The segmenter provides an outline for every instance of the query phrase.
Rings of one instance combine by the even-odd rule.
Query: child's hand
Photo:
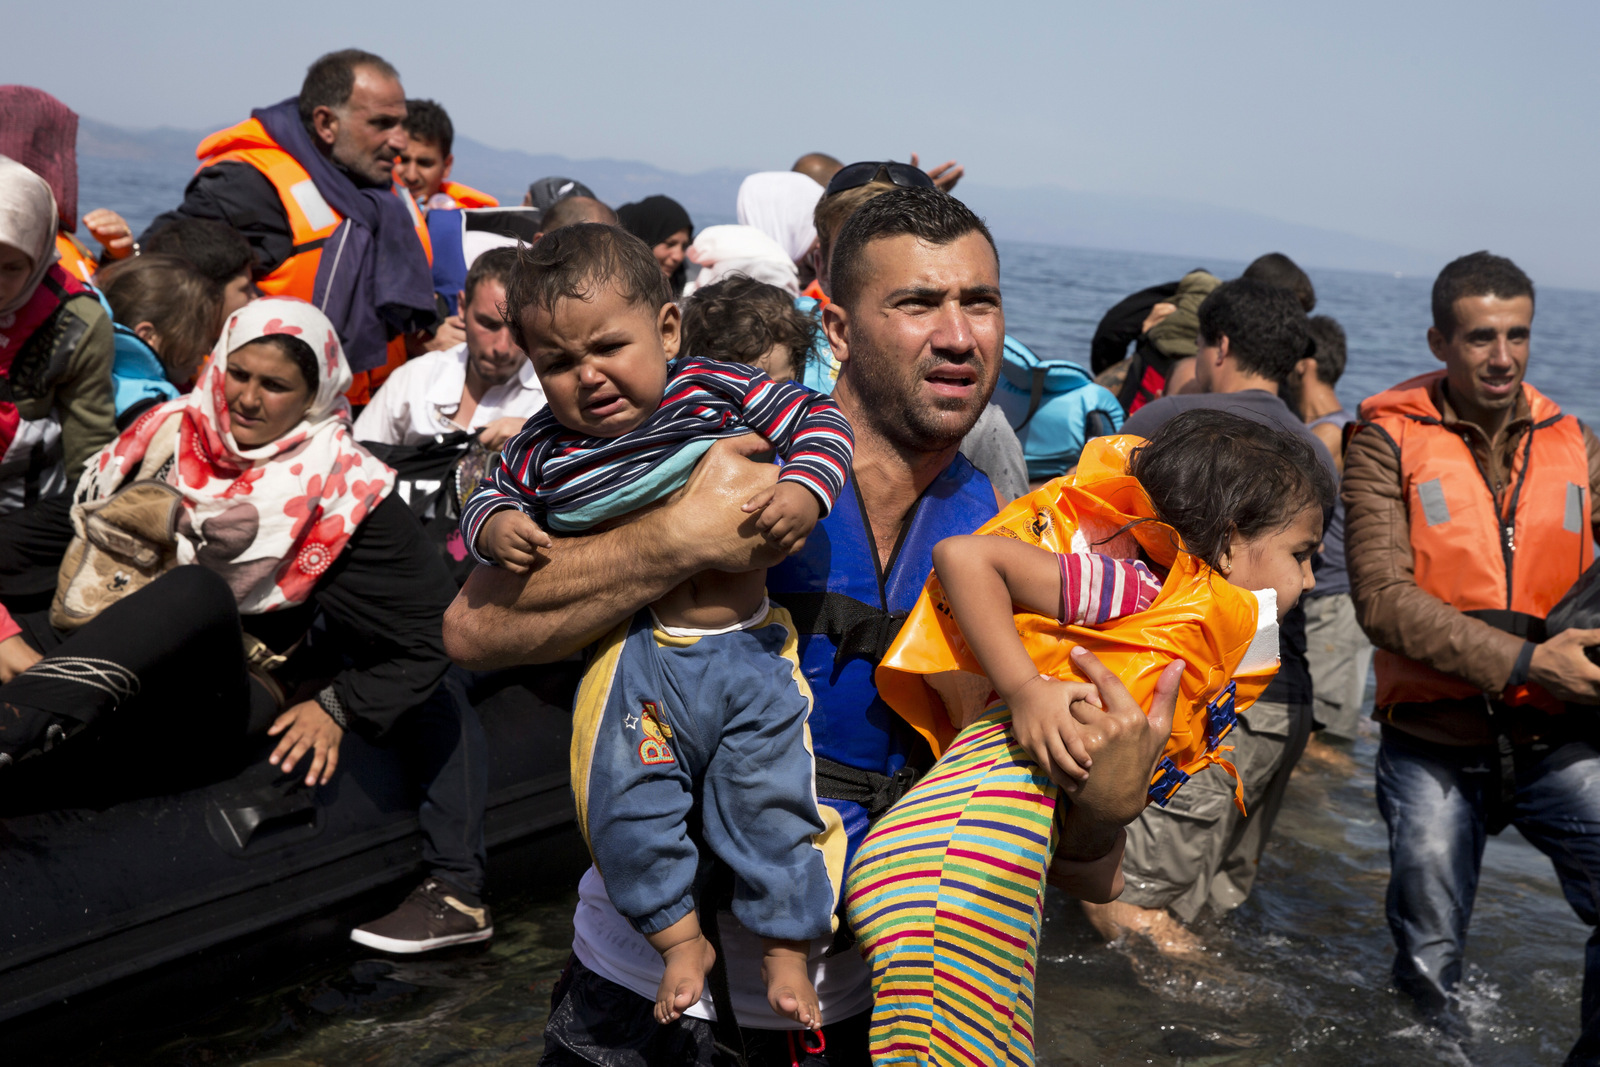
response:
[[[1040,675],[1025,683],[1008,697],[1007,702],[1012,713],[1012,730],[1017,740],[1056,783],[1064,787],[1077,786],[1087,779],[1092,762],[1089,751],[1082,738],[1082,727],[1070,710],[1075,703],[1085,703],[1098,708],[1102,706],[1098,690],[1093,684],[1063,681]]]
[[[768,540],[775,543],[789,554],[798,551],[820,517],[821,505],[817,497],[809,490],[791,481],[779,480],[774,486],[755,495],[742,507],[745,512],[760,512],[755,523]]]
[[[508,508],[497,512],[484,522],[478,536],[480,553],[496,561],[499,566],[514,573],[525,573],[531,569],[537,549],[552,547],[552,538],[530,518],[520,511]]]

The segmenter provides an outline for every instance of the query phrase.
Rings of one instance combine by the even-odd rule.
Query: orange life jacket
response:
[[[89,283],[98,268],[97,260],[89,250],[71,234],[63,230],[57,230],[56,247],[61,267],[82,282]]]
[[[801,295],[817,300],[819,312],[831,302],[830,298],[823,292],[818,281],[814,279],[802,290]]]
[[[1458,610],[1515,634],[1540,636],[1544,618],[1592,561],[1594,549],[1587,452],[1579,421],[1525,382],[1522,386],[1533,424],[1517,445],[1498,514],[1494,495],[1466,440],[1443,424],[1432,391],[1446,374],[1440,371],[1416,377],[1368,399],[1360,407],[1360,429],[1377,428],[1385,433],[1399,456],[1417,586]],[[1379,649],[1375,654],[1378,706],[1477,697],[1481,692],[1466,682],[1399,654]],[[1525,684],[1507,691],[1502,698],[1509,704],[1531,704],[1553,712],[1564,706],[1541,687]]]
[[[1124,682],[1134,699],[1148,708],[1159,674],[1177,657],[1186,660],[1170,739],[1152,785],[1167,779],[1166,797],[1186,779],[1214,762],[1238,777],[1220,753],[1236,714],[1253,704],[1278,670],[1276,631],[1264,653],[1258,644],[1259,603],[1256,594],[1231,584],[1196,557],[1175,547],[1182,543],[1175,531],[1157,521],[1147,493],[1126,470],[1129,455],[1144,439],[1123,435],[1093,439],[1085,448],[1075,473],[1056,479],[1011,504],[975,532],[1010,537],[1056,552],[1098,551],[1121,558],[1134,558],[1139,548],[1169,572],[1154,603],[1144,611],[1094,627],[1068,626],[1041,615],[1019,614],[1014,618],[1021,641],[1041,673],[1062,679],[1086,681],[1069,658],[1073,646],[1084,645]],[[954,670],[983,674],[957,627],[936,575],[932,576],[874,676],[881,697],[941,754],[957,734],[942,702],[922,677]],[[1242,792],[1236,785],[1236,801],[1243,809]],[[1119,534],[1129,523],[1149,519]]]
[[[271,181],[282,203],[291,228],[292,254],[264,278],[257,279],[257,286],[267,295],[290,295],[311,302],[323,246],[343,217],[329,205],[305,168],[271,138],[259,121],[252,118],[206,137],[197,148],[198,170],[224,162],[243,162],[255,168]],[[407,360],[405,337],[398,336],[389,340],[385,365],[355,374],[346,396],[356,405],[364,404],[390,372]],[[431,266],[431,242],[424,218],[408,191],[396,185],[393,190],[407,208]]]
[[[499,207],[499,200],[488,194],[454,181],[447,180],[441,184],[440,191],[454,199],[461,208]]]

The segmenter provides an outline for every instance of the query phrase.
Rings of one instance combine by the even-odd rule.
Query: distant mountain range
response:
[[[1440,266],[1440,257],[1423,251],[1238,210],[1155,197],[1038,186],[1013,189],[965,179],[956,194],[985,218],[998,238],[1048,244],[1177,255],[1197,260],[1248,261],[1265,251],[1282,251],[1307,267],[1431,275]],[[682,203],[699,226],[733,221],[736,192],[747,171],[720,168],[685,175],[638,161],[604,159],[574,160],[564,156],[495,148],[463,136],[456,141],[454,177],[512,204],[518,203],[531,180],[559,174],[585,182],[605,202],[615,205],[662,192]],[[163,128],[136,131],[82,119],[78,140],[82,211],[99,205],[117,208],[140,230],[156,214],[176,204],[195,165],[194,147],[207,132]]]

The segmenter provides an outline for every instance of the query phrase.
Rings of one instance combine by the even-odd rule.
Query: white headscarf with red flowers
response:
[[[192,393],[149,410],[87,464],[75,498],[81,503],[108,497],[137,472],[163,427],[175,422],[175,452],[164,478],[181,492],[185,507],[178,523],[179,561],[207,566],[229,582],[243,614],[263,613],[303,603],[366,516],[394,488],[394,472],[355,442],[351,434],[349,405],[343,395],[353,378],[330,320],[309,303],[286,296],[257,299],[231,315]],[[290,334],[307,343],[318,358],[314,397],[303,420],[278,439],[256,448],[239,448],[231,432],[225,393],[227,357],[238,348],[272,334]]]

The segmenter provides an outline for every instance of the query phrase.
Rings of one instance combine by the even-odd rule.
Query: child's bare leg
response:
[[[818,996],[809,977],[808,962],[808,942],[763,939],[762,977],[767,986],[769,1003],[775,1012],[792,1019],[813,1030],[819,1028],[822,1023]]]
[[[691,912],[656,934],[647,934],[646,939],[663,958],[665,969],[656,997],[655,1018],[662,1024],[670,1023],[680,1017],[686,1009],[701,999],[705,978],[715,960],[715,952],[707,939],[702,935],[696,912]]]
[[[1199,937],[1163,908],[1149,909],[1118,901],[1101,904],[1095,904],[1085,901],[1081,905],[1087,918],[1100,934],[1108,940],[1114,940],[1126,933],[1134,933],[1147,937],[1163,954],[1181,956],[1203,953],[1206,947]]]

